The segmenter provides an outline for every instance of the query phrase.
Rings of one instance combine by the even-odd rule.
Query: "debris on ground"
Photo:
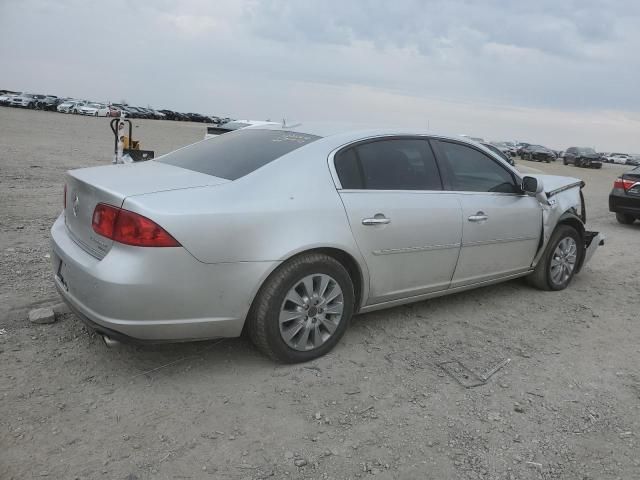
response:
[[[44,307],[31,310],[28,315],[29,321],[36,324],[50,324],[56,321],[55,314],[52,308],[48,307]]]

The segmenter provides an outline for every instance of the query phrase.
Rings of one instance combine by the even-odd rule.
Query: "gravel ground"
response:
[[[613,180],[625,167],[605,164],[601,170],[584,170],[558,163],[533,165],[545,172],[577,176],[585,180],[590,229],[606,232],[607,242],[565,292],[540,292],[516,281],[357,317],[336,350],[309,365],[279,366],[261,356],[245,338],[154,347],[122,346],[110,349],[71,314],[62,315],[55,324],[32,325],[26,317],[30,309],[59,302],[53,286],[48,255],[48,229],[61,209],[63,175],[66,169],[110,163],[112,143],[108,120],[0,107],[0,479],[54,478],[59,479],[220,479],[300,478],[341,479],[370,477],[412,479],[640,479],[640,425],[639,224],[623,227],[607,210],[607,196]],[[162,153],[203,138],[203,125],[137,120],[136,135],[145,147]],[[454,358],[479,375],[506,358],[512,359],[483,385],[466,389],[436,364]]]

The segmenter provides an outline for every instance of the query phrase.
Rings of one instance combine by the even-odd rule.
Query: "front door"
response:
[[[338,153],[335,158],[335,166],[341,185],[340,194],[357,244],[367,263],[370,277],[370,294],[367,304],[373,304],[448,289],[457,262],[462,234],[461,208],[456,193],[443,193],[440,174],[427,139],[405,137],[379,139],[357,144]]]
[[[526,271],[530,268],[538,247],[542,228],[542,209],[536,199],[522,193],[514,174],[499,161],[472,146],[452,141],[433,140],[445,178],[445,189],[457,192],[462,208],[463,237],[460,255],[451,284],[452,288],[491,280]]]

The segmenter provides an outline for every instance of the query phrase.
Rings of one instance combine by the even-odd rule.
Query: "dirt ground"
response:
[[[560,164],[534,164],[543,171],[584,178],[590,229],[605,232],[608,240],[567,290],[543,293],[517,281],[357,317],[335,351],[309,364],[282,366],[265,359],[244,339],[146,347],[125,345],[110,349],[70,313],[49,325],[32,325],[26,317],[30,308],[58,303],[48,259],[49,228],[61,209],[64,173],[67,169],[105,164],[111,161],[112,141],[107,120],[0,107],[0,479],[52,478],[57,479],[352,479],[373,476],[391,479],[640,479],[640,274],[640,223],[623,227],[607,210],[607,196],[614,178],[626,167],[605,164],[601,170],[586,170]],[[203,138],[204,126],[198,124],[137,120],[136,135],[145,147],[162,153]],[[454,358],[479,375],[508,357],[511,361],[481,386],[466,389],[436,364]]]

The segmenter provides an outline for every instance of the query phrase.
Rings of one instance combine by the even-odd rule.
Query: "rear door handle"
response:
[[[472,215],[468,217],[468,221],[473,222],[482,222],[488,220],[489,217],[484,212],[480,211],[473,215]]]
[[[366,226],[371,226],[388,224],[392,221],[388,218],[387,218],[382,214],[377,214],[372,218],[366,218],[362,220],[362,224]]]

